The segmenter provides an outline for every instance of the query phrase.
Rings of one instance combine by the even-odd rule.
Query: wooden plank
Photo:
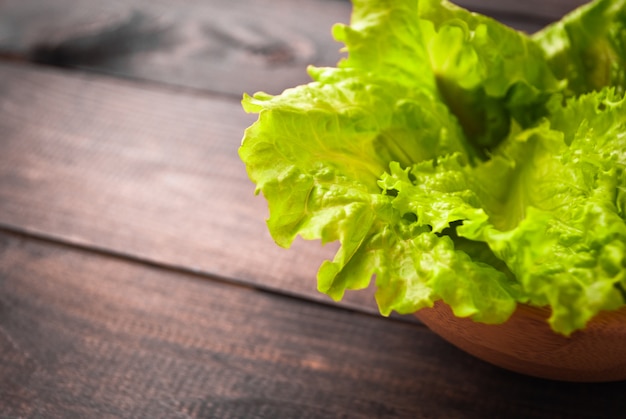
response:
[[[340,57],[340,45],[331,38],[331,26],[337,22],[348,22],[351,4],[344,1],[314,0],[188,0],[183,3],[170,0],[153,1],[137,0],[106,2],[91,0],[55,0],[42,3],[38,0],[6,0],[0,3],[0,51],[57,66],[78,68],[208,90],[241,96],[242,92],[252,93],[259,90],[277,94],[287,87],[311,81],[305,70],[307,65],[334,65]]]
[[[472,10],[492,16],[504,21],[508,19],[513,20],[512,26],[524,25],[524,21],[531,25],[534,23],[539,25],[546,24],[557,20],[577,7],[589,2],[591,0],[527,0],[523,1],[513,0],[453,0],[453,2]]]
[[[291,250],[280,249],[269,236],[264,221],[267,215],[265,199],[254,195],[254,185],[249,180],[237,152],[244,129],[254,118],[244,113],[237,101],[151,88],[140,88],[131,83],[13,65],[0,65],[0,224],[16,229],[165,264],[224,277],[283,293],[302,295],[331,303],[329,298],[317,292],[315,276],[320,263],[333,255],[336,247],[323,247],[317,242],[297,241]],[[371,291],[348,294],[343,304],[377,312]]]
[[[133,0],[121,2],[101,2],[94,0],[49,0],[43,4],[38,0],[6,0],[0,3],[0,53],[57,66],[77,68],[207,90],[239,96],[244,92],[250,93],[261,90],[276,94],[288,87],[308,82],[307,65],[335,65],[341,56],[338,43],[331,38],[331,26],[337,22],[348,22],[351,6],[348,1],[328,0],[216,0],[187,0],[183,8],[178,1],[166,0],[157,1]],[[580,4],[584,0],[533,0],[521,2],[514,0],[458,0],[461,5],[492,16],[518,29],[533,32]]]
[[[131,418],[136,417],[173,418],[220,417],[314,418],[329,417],[362,418],[501,417],[552,418],[617,417],[623,413],[626,383],[595,385],[559,383],[519,376],[488,365],[453,348],[421,326],[347,311],[133,263],[0,232],[0,398],[3,416],[32,418],[97,417]]]

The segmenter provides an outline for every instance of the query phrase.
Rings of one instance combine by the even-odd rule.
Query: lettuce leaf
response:
[[[427,45],[431,65],[440,91],[445,101],[458,118],[468,138],[482,153],[498,144],[509,132],[511,118],[523,126],[528,126],[545,114],[544,104],[551,93],[561,90],[564,86],[551,72],[540,48],[520,33],[487,17],[474,13],[444,1],[419,1],[418,12],[424,39]]]
[[[551,327],[564,335],[583,327],[597,312],[623,306],[626,286],[626,110],[619,74],[603,81],[603,89],[593,92],[594,84],[581,85],[577,71],[556,72],[556,56],[549,53],[556,39],[568,39],[567,58],[582,54],[570,38],[571,30],[550,29],[532,38],[489,19],[440,0],[355,0],[351,25],[335,25],[333,35],[345,44],[348,55],[336,68],[309,68],[313,82],[290,89],[275,97],[264,93],[243,97],[244,110],[260,114],[257,121],[247,129],[239,152],[250,177],[269,204],[268,228],[277,243],[287,248],[296,236],[341,244],[333,260],[324,262],[318,273],[318,289],[338,301],[347,290],[366,288],[375,277],[377,300],[381,313],[411,313],[443,299],[457,315],[488,323],[505,322],[519,302],[552,307]],[[592,13],[584,11],[567,18],[562,28],[575,28]],[[601,15],[608,19],[623,14],[618,6]],[[586,10],[602,10],[603,0]]]
[[[545,51],[551,69],[558,78],[567,80],[568,86],[565,92],[568,97],[599,90],[608,86],[613,86],[619,94],[623,95],[626,89],[626,0],[597,0],[574,11],[560,21],[549,26],[533,36],[534,41]]]

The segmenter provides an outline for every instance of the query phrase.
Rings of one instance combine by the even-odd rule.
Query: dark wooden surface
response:
[[[266,207],[262,197],[256,197],[236,153],[243,130],[254,118],[243,113],[238,102],[242,93],[263,90],[273,93],[307,80],[306,64],[333,65],[341,56],[329,34],[332,23],[349,19],[350,4],[341,0],[140,1],[97,2],[93,0],[0,0],[0,417],[5,418],[387,418],[473,418],[512,417],[529,418],[624,417],[626,383],[585,385],[553,382],[525,377],[492,367],[453,348],[410,317],[383,318],[377,315],[370,291],[350,294],[342,303],[334,303],[315,291],[315,268],[335,250],[299,240],[291,251],[276,247],[265,230]],[[582,1],[466,1],[462,3],[530,32],[561,16]]]

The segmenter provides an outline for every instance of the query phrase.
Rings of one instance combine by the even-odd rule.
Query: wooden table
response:
[[[333,253],[334,247],[298,241],[292,250],[282,250],[273,243],[265,229],[266,203],[255,195],[237,153],[243,131],[255,118],[242,112],[241,93],[262,90],[273,93],[308,80],[305,65],[334,65],[341,55],[329,32],[333,22],[348,22],[351,4],[340,0],[190,0],[186,1],[2,0],[0,6],[0,417],[6,418],[468,418],[521,417],[525,418],[624,417],[626,383],[592,384],[560,383],[520,376],[483,363],[447,344],[411,317],[379,317],[370,292],[353,293],[337,305],[316,292],[315,275],[318,264]],[[528,31],[536,30],[583,1],[467,1],[461,3]]]

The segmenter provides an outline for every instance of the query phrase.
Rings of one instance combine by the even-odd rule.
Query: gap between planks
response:
[[[232,277],[228,277],[182,266],[164,262],[160,262],[149,258],[98,246],[91,244],[83,244],[66,240],[60,237],[47,234],[29,231],[25,229],[0,223],[0,233],[26,240],[30,240],[41,243],[55,245],[65,248],[120,260],[130,263],[179,274],[190,276],[207,281],[212,281],[249,290],[282,297],[297,301],[302,301],[347,312],[363,314],[367,316],[379,318],[383,317],[378,313],[367,309],[363,307],[350,304],[337,304],[331,301],[307,298],[305,295],[256,283],[252,283]],[[386,319],[390,321],[397,321],[403,323],[415,324],[419,327],[427,327],[414,316],[410,315],[399,315],[394,313]]]

